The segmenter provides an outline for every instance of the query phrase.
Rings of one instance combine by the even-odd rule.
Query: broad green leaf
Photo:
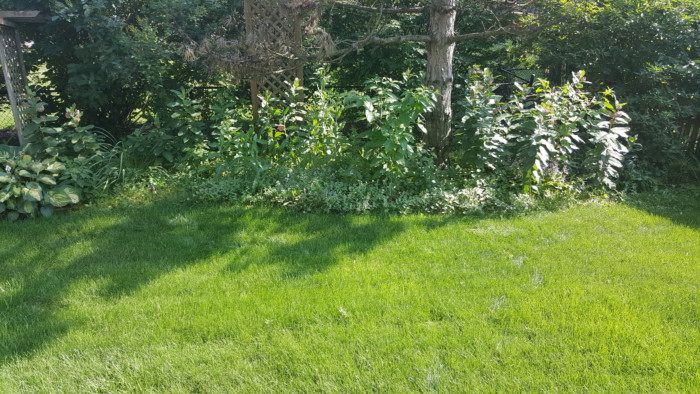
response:
[[[64,193],[60,190],[50,190],[45,194],[45,198],[46,202],[55,207],[63,207],[71,203],[70,198]]]
[[[38,174],[45,169],[45,165],[42,163],[38,162],[31,164],[31,170],[36,174]]]
[[[57,184],[55,178],[51,175],[45,174],[41,174],[36,177],[36,181],[51,185],[55,185]]]
[[[47,165],[46,170],[49,171],[53,172],[65,170],[66,168],[64,164],[56,161],[52,161],[48,163],[46,163]]]
[[[40,201],[42,194],[42,189],[41,185],[35,182],[29,182],[23,187],[22,192],[23,196],[26,201]]]
[[[54,210],[52,206],[42,206],[40,210],[41,214],[45,217],[48,217],[52,215]]]
[[[15,211],[10,211],[9,213],[8,211],[7,218],[8,220],[13,222],[17,220],[18,219],[20,215],[19,212]]]
[[[14,176],[5,172],[0,171],[0,183],[12,183],[14,180]]]
[[[34,214],[35,210],[35,203],[31,201],[25,201],[23,207],[24,212],[31,215],[32,214]]]
[[[63,191],[65,194],[69,199],[71,203],[75,204],[79,203],[80,200],[78,190],[72,187],[65,187],[64,186]]]

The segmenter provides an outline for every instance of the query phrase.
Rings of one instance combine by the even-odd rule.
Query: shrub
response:
[[[460,103],[462,115],[461,121],[456,128],[457,143],[458,147],[454,154],[457,161],[468,168],[509,176],[514,172],[519,175],[513,181],[525,191],[538,190],[545,178],[585,182],[588,186],[614,188],[619,169],[623,167],[623,159],[633,138],[628,137],[629,116],[621,110],[623,105],[618,103],[613,92],[609,89],[600,97],[584,91],[584,72],[574,73],[572,82],[556,88],[545,80],[538,80],[531,88],[516,84],[516,93],[507,101],[492,92],[497,89],[493,76],[488,69],[474,69],[471,75],[467,97]]]
[[[412,88],[407,87],[416,76],[405,73],[401,82],[386,78],[378,78],[368,81],[365,86],[365,92],[350,92],[346,97],[345,102],[350,108],[359,107],[363,109],[362,120],[367,121],[367,130],[357,135],[361,156],[367,160],[369,168],[375,178],[385,176],[408,176],[412,173],[420,172],[426,166],[430,167],[431,156],[416,139],[416,129],[423,133],[427,132],[423,123],[423,114],[435,107],[436,93],[423,86]]]
[[[54,158],[49,158],[39,161],[25,154],[0,151],[0,214],[4,213],[9,220],[17,220],[21,215],[32,216],[51,216],[55,207],[63,207],[70,204],[77,204],[80,200],[79,191],[65,173],[66,167]]]
[[[47,105],[29,89],[28,98],[22,111],[29,120],[24,127],[25,144],[22,148],[22,155],[28,155],[38,161],[49,159],[61,164],[63,178],[74,186],[79,188],[83,197],[90,198],[104,190],[118,179],[123,172],[123,156],[120,143],[109,141],[111,137],[107,132],[92,125],[80,126],[82,112],[73,106],[66,108],[65,116],[67,121],[57,126],[58,116],[44,114]]]
[[[654,180],[683,181],[684,177],[677,178],[679,169],[676,164],[678,158],[688,154],[683,146],[683,140],[677,132],[682,124],[700,115],[700,45],[700,3],[692,0],[618,0],[590,2],[584,7],[562,7],[568,14],[566,18],[577,23],[560,23],[526,39],[540,66],[548,71],[549,78],[558,84],[571,70],[586,69],[589,76],[602,84],[614,85],[617,92],[629,102],[625,110],[633,117],[630,126],[645,149],[633,153],[637,164],[625,180],[633,187],[654,186]]]

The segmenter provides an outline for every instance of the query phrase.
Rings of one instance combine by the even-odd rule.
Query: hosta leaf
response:
[[[16,221],[19,217],[20,216],[19,212],[15,211],[9,211],[7,215],[7,219],[10,221]]]
[[[46,170],[52,172],[61,171],[66,169],[65,165],[59,162],[55,161],[50,161],[52,162],[46,163],[47,165]]]
[[[35,174],[39,174],[41,171],[45,169],[45,165],[42,163],[38,162],[31,164],[31,169]]]
[[[46,193],[45,197],[45,201],[52,206],[57,207],[62,207],[67,205],[71,203],[70,198],[64,193],[60,190],[51,190]]]
[[[0,183],[10,183],[14,180],[14,176],[13,176],[10,174],[4,172],[0,172]]]
[[[22,190],[23,197],[26,201],[30,202],[35,201],[41,201],[42,189],[41,185],[35,182],[28,182]]]
[[[24,177],[32,177],[33,175],[32,173],[26,170],[22,169],[18,171],[18,175]]]
[[[71,203],[75,204],[79,203],[80,200],[78,190],[72,187],[64,187],[63,190],[64,194],[68,197]]]
[[[45,174],[41,174],[36,177],[36,181],[51,185],[55,185],[57,184],[55,178],[51,175]]]
[[[1,213],[5,212],[6,208],[6,205],[4,203],[0,203],[0,213]]]
[[[43,217],[48,217],[52,215],[54,210],[52,206],[45,206],[41,207],[40,211]]]
[[[31,201],[25,201],[22,207],[24,212],[24,213],[31,214],[29,215],[34,214],[35,210],[35,203]]]

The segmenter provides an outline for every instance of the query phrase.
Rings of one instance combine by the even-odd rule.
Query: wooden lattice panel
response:
[[[12,27],[0,24],[0,60],[2,63],[2,69],[11,107],[20,143],[21,145],[23,141],[22,129],[23,121],[23,117],[20,112],[21,105],[26,92],[27,78],[22,55],[19,35],[16,29]]]
[[[270,54],[279,53],[293,54],[302,47],[302,34],[301,19],[298,14],[288,6],[289,1],[283,0],[245,0],[245,10],[247,42],[252,51],[259,51],[269,61]],[[260,105],[259,96],[269,93],[272,97],[285,98],[289,90],[289,85],[296,79],[303,80],[303,63],[288,58],[281,55],[277,63],[273,60],[270,68],[251,77],[251,89],[253,104],[253,112],[257,115]]]

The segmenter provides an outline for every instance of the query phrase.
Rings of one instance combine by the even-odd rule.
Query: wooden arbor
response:
[[[245,0],[245,8],[246,40],[247,44],[261,64],[251,78],[251,88],[253,107],[253,113],[257,114],[260,108],[260,101],[259,96],[268,92],[272,97],[283,98],[289,90],[288,84],[298,78],[303,84],[303,63],[294,56],[302,47],[302,19],[299,13],[288,0]]]
[[[0,11],[0,60],[2,64],[2,70],[9,100],[20,145],[24,143],[22,131],[23,125],[23,120],[20,108],[23,98],[26,93],[27,82],[27,74],[22,53],[21,42],[18,29],[18,23],[25,23],[40,22],[45,19],[39,11]]]

